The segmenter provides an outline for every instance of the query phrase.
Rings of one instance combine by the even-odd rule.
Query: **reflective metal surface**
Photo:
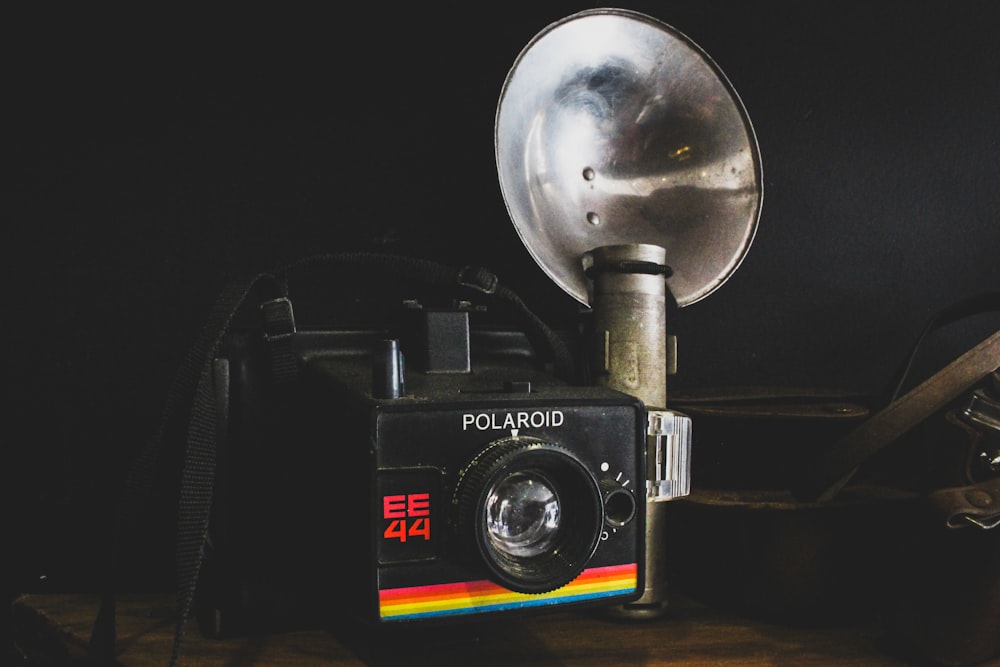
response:
[[[495,144],[500,186],[510,215],[524,244],[543,270],[568,293],[584,304],[591,303],[581,257],[599,246],[640,243],[663,246],[673,272],[667,284],[680,307],[698,301],[719,287],[741,263],[756,230],[762,199],[761,165],[756,139],[740,99],[713,61],[684,35],[651,17],[626,10],[603,9],[580,12],[546,27],[521,51],[506,79],[496,113]]]

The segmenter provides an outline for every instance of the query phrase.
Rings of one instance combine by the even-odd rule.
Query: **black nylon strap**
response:
[[[217,355],[232,319],[255,286],[264,281],[276,281],[271,274],[260,274],[248,280],[236,280],[223,289],[198,338],[181,365],[170,386],[156,431],[134,459],[122,491],[104,593],[89,645],[88,660],[93,664],[116,665],[116,639],[115,612],[118,583],[116,576],[122,539],[135,529],[137,520],[146,506],[169,426],[180,416],[189,414],[184,470],[182,474],[178,520],[178,540],[176,557],[178,594],[178,613],[174,644],[170,664],[175,665],[179,657],[185,624],[190,612],[201,561],[201,550],[206,534],[214,481],[216,415],[211,380],[212,362]],[[186,408],[194,396],[190,411]]]
[[[178,663],[187,622],[191,614],[206,543],[214,489],[219,421],[227,416],[218,414],[213,367],[234,318],[252,293],[261,287],[270,293],[263,312],[265,326],[274,326],[279,340],[291,340],[295,325],[289,309],[279,302],[287,296],[290,273],[320,265],[375,269],[395,277],[422,280],[432,285],[458,286],[493,295],[512,306],[524,320],[529,338],[552,353],[557,370],[569,380],[573,375],[572,357],[565,343],[510,290],[499,285],[495,275],[485,269],[465,267],[459,271],[430,261],[401,256],[361,253],[316,255],[285,265],[279,272],[259,274],[249,279],[233,281],[223,289],[200,334],[171,383],[156,431],[132,462],[120,500],[104,594],[92,632],[87,663],[98,665],[117,665],[115,615],[118,582],[116,576],[122,538],[133,530],[146,505],[170,425],[186,412],[188,419],[178,505],[176,558],[177,614],[170,666]],[[288,360],[287,348],[275,358]]]

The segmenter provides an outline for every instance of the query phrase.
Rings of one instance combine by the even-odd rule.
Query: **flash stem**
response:
[[[584,257],[587,273],[592,279],[595,343],[595,370],[598,383],[638,397],[649,408],[666,408],[667,347],[666,326],[666,251],[663,247],[647,244],[601,246]],[[660,267],[664,270],[653,271],[651,267]]]
[[[633,619],[662,616],[667,607],[666,585],[665,504],[661,501],[688,494],[690,481],[690,417],[666,409],[669,345],[666,330],[667,289],[665,279],[671,272],[665,262],[666,250],[659,246],[644,244],[601,246],[583,257],[586,274],[591,279],[595,337],[594,364],[598,383],[637,397],[646,405],[648,415],[646,500],[645,505],[645,591],[636,601],[608,608],[612,615]]]

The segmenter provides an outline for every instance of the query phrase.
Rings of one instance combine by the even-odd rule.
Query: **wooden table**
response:
[[[910,664],[881,649],[879,632],[871,627],[787,627],[752,621],[684,599],[674,599],[668,616],[641,622],[623,622],[579,612],[565,612],[506,619],[475,625],[456,625],[413,634],[407,641],[372,642],[363,637],[321,631],[297,632],[219,641],[202,637],[192,622],[183,646],[181,665],[232,666],[255,665],[386,665],[535,665],[553,667],[564,665],[771,665],[859,665],[892,667]],[[15,647],[23,654],[38,660],[27,664],[62,664],[83,655],[99,602],[94,595],[29,594],[15,599],[12,610]],[[120,598],[118,608],[120,661],[124,666],[167,665],[173,638],[173,600],[167,595],[127,595]]]

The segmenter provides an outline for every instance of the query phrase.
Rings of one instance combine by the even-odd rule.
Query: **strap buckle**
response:
[[[273,341],[288,338],[296,334],[296,329],[292,304],[288,297],[280,297],[260,303],[260,311],[262,316],[265,341]]]

